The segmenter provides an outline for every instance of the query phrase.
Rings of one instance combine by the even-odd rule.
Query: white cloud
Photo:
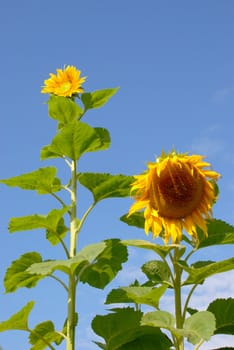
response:
[[[221,140],[216,137],[209,135],[205,135],[207,136],[202,136],[194,140],[194,141],[191,146],[191,151],[195,152],[199,154],[202,154],[208,157],[215,156],[220,153],[223,152],[226,146],[224,140]]]
[[[125,268],[121,271],[119,273],[116,279],[116,282],[122,286],[126,286],[133,282],[137,279],[138,281],[142,281],[143,278],[145,278],[145,275],[144,275],[139,267],[130,265],[131,266],[125,266]]]
[[[213,101],[217,103],[223,103],[225,102],[227,98],[234,97],[234,87],[225,87],[227,88],[223,88],[216,91],[213,96]]]
[[[229,282],[234,280],[234,271],[230,271],[225,273],[224,273],[211,277],[202,285],[198,287],[194,296],[192,300],[191,306],[195,308],[200,308],[198,309],[206,308],[211,301],[217,298],[227,298],[231,296],[234,297],[234,284]]]
[[[223,346],[221,347],[228,346],[233,346],[234,340],[234,336],[222,335],[214,335],[209,342],[204,343],[204,345],[200,347],[200,350],[208,350],[217,348]]]

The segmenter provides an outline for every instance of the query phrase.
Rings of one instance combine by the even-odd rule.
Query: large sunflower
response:
[[[168,154],[162,153],[161,157],[157,158],[155,162],[148,163],[148,170],[143,174],[135,176],[135,181],[132,185],[131,191],[134,195],[136,201],[131,207],[129,211],[129,215],[144,208],[145,226],[146,235],[151,228],[153,237],[158,237],[161,232],[166,244],[171,237],[172,243],[179,243],[182,238],[182,232],[184,228],[195,240],[197,237],[197,227],[200,227],[207,235],[206,219],[211,217],[212,211],[212,206],[216,198],[215,182],[220,176],[218,173],[209,169],[210,164],[203,161],[204,157],[200,155],[192,155],[178,154],[174,151]]]
[[[70,97],[75,94],[83,92],[83,88],[81,86],[84,81],[85,83],[86,77],[80,77],[81,71],[79,70],[74,66],[67,65],[64,69],[65,70],[59,69],[57,69],[57,75],[50,73],[50,78],[44,81],[44,86],[41,91],[43,93],[51,93],[58,96]]]

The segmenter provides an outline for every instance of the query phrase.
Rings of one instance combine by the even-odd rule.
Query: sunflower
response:
[[[174,151],[168,154],[163,153],[155,162],[148,163],[148,168],[146,172],[140,175],[135,176],[135,181],[132,185],[130,192],[134,194],[135,202],[131,207],[129,211],[129,215],[140,210],[144,209],[145,225],[145,231],[147,235],[151,228],[153,238],[157,237],[161,234],[166,244],[171,237],[172,243],[179,243],[182,238],[182,232],[184,228],[196,241],[197,237],[197,226],[207,235],[206,219],[211,217],[212,213],[212,206],[216,198],[217,194],[215,182],[221,176],[216,172],[211,170],[209,163],[203,161],[204,157],[200,155],[195,155],[179,154]]]
[[[79,70],[74,66],[67,65],[63,70],[61,69],[57,69],[57,75],[50,73],[50,78],[44,81],[44,86],[41,91],[43,93],[51,93],[58,96],[70,97],[75,94],[84,92],[82,86],[81,88],[82,83],[84,83],[86,79],[86,77],[80,77],[81,71]]]

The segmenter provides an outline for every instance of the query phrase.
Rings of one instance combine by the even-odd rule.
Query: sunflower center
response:
[[[69,81],[67,81],[63,82],[60,86],[60,89],[61,93],[65,93],[70,90],[70,89],[72,85],[73,84]]]
[[[154,172],[150,192],[150,203],[153,208],[157,210],[160,216],[177,219],[180,219],[192,214],[193,210],[198,207],[202,200],[205,180],[195,167],[191,169],[180,163],[181,164],[169,164],[165,169],[161,171],[160,176],[157,175],[156,171]]]

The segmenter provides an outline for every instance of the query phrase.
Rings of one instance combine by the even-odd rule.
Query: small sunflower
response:
[[[75,94],[79,93],[83,93],[83,88],[81,87],[82,83],[84,83],[86,79],[86,77],[80,77],[81,71],[79,70],[74,66],[67,65],[63,70],[61,69],[57,69],[57,75],[50,73],[50,78],[44,81],[44,86],[41,91],[43,93],[51,93],[58,96],[70,97]]]
[[[207,236],[206,219],[211,217],[212,211],[212,206],[216,198],[215,182],[220,176],[218,173],[209,169],[210,164],[204,161],[204,157],[200,155],[196,155],[178,154],[174,151],[168,154],[162,153],[161,157],[157,158],[155,162],[148,163],[148,170],[143,174],[135,176],[136,181],[132,184],[131,193],[134,193],[135,202],[131,207],[129,211],[129,215],[144,208],[145,226],[146,235],[152,229],[153,238],[159,236],[163,231],[163,238],[166,244],[171,237],[172,243],[179,243],[182,238],[182,232],[184,228],[194,239],[197,239],[197,227],[200,227]]]

